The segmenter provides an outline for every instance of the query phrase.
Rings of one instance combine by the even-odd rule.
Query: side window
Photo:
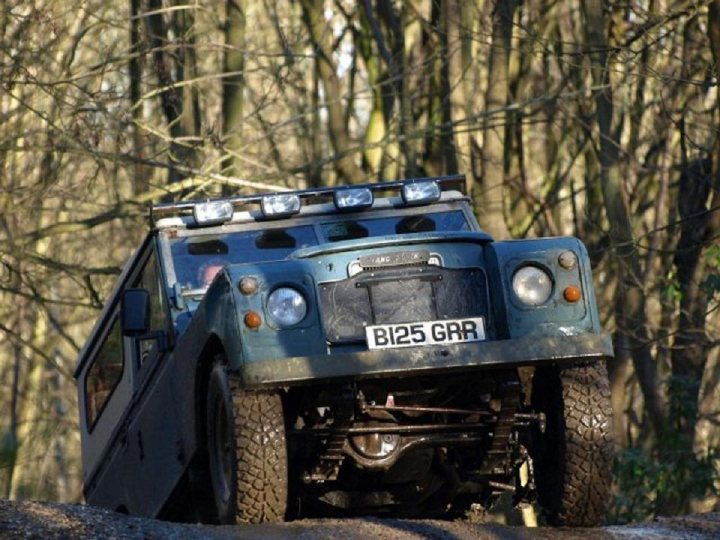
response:
[[[85,398],[88,427],[91,431],[97,419],[103,410],[118,383],[122,377],[124,366],[121,331],[118,316],[112,324],[103,344],[97,353],[85,379]]]
[[[161,287],[155,252],[153,251],[148,259],[136,285],[149,291],[151,307],[150,310],[150,332],[153,333],[166,329],[166,314],[164,298]],[[139,364],[141,365],[148,356],[153,347],[156,343],[156,339],[144,339],[139,341]]]

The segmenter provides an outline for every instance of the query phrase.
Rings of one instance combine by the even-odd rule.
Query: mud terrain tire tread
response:
[[[539,501],[550,524],[565,526],[596,526],[602,523],[611,494],[612,470],[614,451],[611,400],[607,371],[602,361],[563,367],[537,367],[533,385],[533,406],[547,415],[547,428],[535,455],[535,467]]]
[[[278,391],[245,391],[239,381],[227,372],[223,356],[219,355],[210,374],[207,396],[207,414],[206,423],[208,446],[208,461],[212,492],[217,519],[222,524],[277,522],[283,521],[287,510],[288,488],[288,470],[286,441],[282,399]]]
[[[237,466],[236,518],[237,523],[283,522],[287,508],[288,486],[287,454],[283,410],[280,394],[272,391],[250,391],[242,390],[238,381],[229,377],[232,398],[235,429]]]

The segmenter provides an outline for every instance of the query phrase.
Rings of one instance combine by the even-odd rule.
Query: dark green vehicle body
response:
[[[519,368],[575,366],[601,362],[613,355],[610,337],[601,330],[586,250],[580,240],[569,237],[495,242],[479,228],[466,198],[456,191],[444,191],[440,200],[426,205],[405,205],[397,195],[375,201],[371,208],[343,213],[328,204],[306,204],[295,216],[267,221],[256,211],[238,212],[230,222],[200,228],[189,216],[159,218],[125,269],[80,357],[77,367],[86,501],[92,504],[147,517],[190,518],[187,506],[207,508],[209,499],[207,409],[208,379],[218,361],[242,392],[274,392],[282,396],[287,444],[290,500],[286,516],[306,515],[293,500],[322,501],[303,508],[332,508],[352,512],[394,512],[409,515],[437,500],[444,511],[456,500],[484,503],[503,491],[514,492],[517,502],[532,500],[535,484],[515,480],[535,437],[544,431],[545,415],[534,409]],[[474,342],[447,338],[445,343],[369,349],[364,330],[367,325],[464,320],[482,318],[484,337]],[[538,305],[524,304],[513,290],[513,275],[526,265],[543,270],[553,282],[550,297]],[[268,313],[268,296],[281,287],[292,287],[306,300],[306,312],[300,322],[283,328]],[[205,262],[220,254],[226,261],[206,291],[182,284],[195,277],[196,263],[183,265],[195,257]],[[455,463],[464,487],[440,497],[430,478],[440,462]],[[393,447],[375,460],[360,451],[373,428],[392,435]],[[386,219],[395,233],[374,235],[370,219]],[[410,481],[428,490],[427,497],[405,497]],[[259,251],[232,246],[232,239],[246,235]],[[183,213],[191,203],[156,209],[156,213]],[[472,447],[476,458],[454,457],[456,447]],[[257,288],[248,294],[238,284],[250,276]],[[564,295],[568,286],[580,290],[580,299],[569,301]],[[260,314],[261,325],[256,328],[246,322],[248,313]],[[467,384],[478,387],[478,404],[468,397]],[[332,237],[333,231],[352,231],[359,223],[362,233]],[[255,256],[268,246],[283,256]],[[456,327],[446,325],[438,329],[441,340]],[[193,515],[200,519],[216,519],[211,510]],[[559,259],[571,253],[575,263],[563,266]],[[385,492],[380,477],[392,469]],[[424,469],[417,477],[396,470]],[[136,326],[138,309],[148,318]],[[330,448],[333,438],[342,439],[340,447]],[[399,182],[386,187],[397,192]]]

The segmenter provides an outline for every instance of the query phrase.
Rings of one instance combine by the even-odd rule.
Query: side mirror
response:
[[[145,335],[150,331],[150,295],[147,289],[131,288],[123,291],[121,302],[121,315],[122,335],[128,337],[137,337]]]

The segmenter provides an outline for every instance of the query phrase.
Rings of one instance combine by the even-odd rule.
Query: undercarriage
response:
[[[340,385],[304,387],[290,390],[284,400],[290,483],[296,485],[295,496],[300,514],[336,512],[357,514],[371,512],[406,516],[461,514],[472,504],[489,505],[500,493],[511,492],[516,503],[531,501],[534,491],[528,447],[531,429],[544,430],[544,414],[530,412],[517,369],[431,378],[383,379]],[[524,465],[531,471],[521,483],[519,471]]]
[[[604,362],[579,362],[563,366],[553,365],[404,378],[393,377],[249,391],[218,362],[212,371],[208,393],[207,424],[207,467],[210,483],[199,482],[211,490],[212,518],[222,523],[258,523],[303,517],[374,514],[401,517],[455,517],[490,506],[502,493],[510,496],[515,505],[537,501],[548,524],[571,526],[593,526],[602,522],[610,495],[613,446],[609,387]]]

